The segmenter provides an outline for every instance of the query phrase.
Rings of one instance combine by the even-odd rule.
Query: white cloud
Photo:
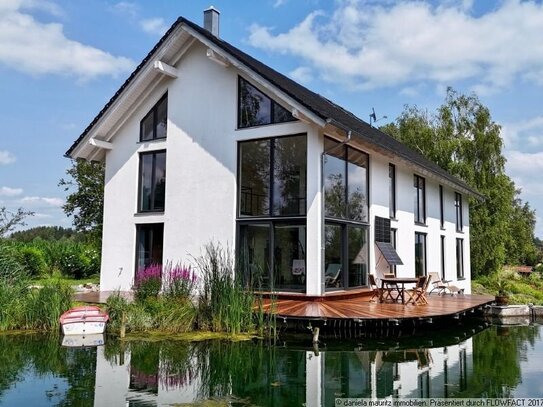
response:
[[[154,34],[162,36],[167,31],[169,27],[162,18],[152,18],[150,19],[145,19],[140,22],[142,29],[146,32],[150,34]]]
[[[121,1],[121,2],[115,4],[110,8],[114,11],[119,14],[125,15],[133,19],[136,18],[139,13],[139,7],[137,4],[130,2],[125,1]]]
[[[54,3],[48,2],[43,3],[36,0],[2,0],[0,7],[0,62],[14,69],[35,75],[52,74],[73,75],[83,79],[88,79],[103,75],[115,76],[131,70],[134,64],[130,59],[123,57],[117,57],[97,48],[67,38],[64,33],[62,23],[41,23],[26,11],[39,8],[55,15]]]
[[[272,28],[256,25],[250,27],[249,43],[255,47],[283,54],[289,54],[299,57],[328,81],[365,89],[428,81],[447,84],[453,81],[472,80],[487,92],[503,89],[517,79],[532,81],[543,85],[543,53],[540,48],[543,41],[543,4],[517,0],[505,1],[484,14],[475,16],[471,12],[473,1],[452,1],[436,6],[424,1],[383,3],[358,0],[337,0],[337,7],[331,16],[327,16],[322,12],[312,12],[302,22],[283,33],[273,33]]]
[[[0,196],[9,197],[11,197],[19,195],[23,193],[23,189],[19,188],[12,188],[4,186],[3,186],[1,187],[0,188]]]
[[[301,83],[308,83],[312,81],[313,79],[312,69],[311,68],[302,66],[297,68],[289,73],[289,76],[293,79]]]
[[[518,143],[520,143],[525,147],[543,147],[543,116],[537,116],[520,122],[505,124],[502,128],[502,134],[506,147],[513,150]]]
[[[64,200],[60,198],[48,197],[29,196],[27,197],[22,198],[21,202],[27,204],[33,205],[34,204],[38,205],[41,204],[45,204],[50,206],[59,207],[63,205],[64,204]]]
[[[506,151],[505,153],[507,160],[506,167],[515,177],[519,174],[529,175],[531,177],[535,174],[543,174],[543,151],[541,152],[529,153],[517,151]]]
[[[11,153],[9,151],[1,150],[0,151],[0,165],[5,165],[13,163],[16,161],[16,157]]]
[[[287,0],[275,0],[274,4],[273,5],[274,8],[277,8],[285,4]]]

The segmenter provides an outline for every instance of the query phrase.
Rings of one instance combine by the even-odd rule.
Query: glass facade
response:
[[[368,165],[369,159],[367,154],[326,137],[323,170],[324,181],[325,243],[325,257],[324,280],[326,289],[343,288],[365,286],[367,282],[369,252],[368,237]]]

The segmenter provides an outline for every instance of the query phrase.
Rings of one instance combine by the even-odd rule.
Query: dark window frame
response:
[[[427,241],[427,234],[425,233],[419,232],[415,232],[415,271],[416,277],[423,276],[427,275],[428,271],[427,264],[428,260]],[[418,237],[422,237],[423,251],[423,273],[419,275],[417,275],[416,271],[417,255],[417,251]]]
[[[140,122],[140,134],[139,141],[143,143],[158,140],[163,140],[167,138],[167,129],[168,107],[168,92],[166,92],[155,104],[150,110],[143,118]],[[158,115],[158,107],[166,99],[166,129],[164,137],[157,137]],[[144,123],[151,114],[153,117],[153,137],[147,140],[143,140],[143,129]]]
[[[440,263],[441,269],[441,277],[442,281],[446,280],[446,236],[444,235],[440,235],[440,243],[441,261],[441,265]]]
[[[349,286],[348,275],[349,264],[348,263],[348,256],[349,250],[348,237],[349,227],[359,227],[366,228],[366,232],[369,239],[370,227],[369,214],[370,186],[369,188],[370,172],[370,155],[359,149],[349,145],[343,144],[332,138],[325,136],[325,138],[337,144],[330,151],[340,147],[343,149],[341,156],[344,163],[343,174],[345,174],[345,184],[344,195],[345,213],[344,217],[329,216],[326,213],[325,201],[326,203],[325,193],[324,177],[323,175],[322,182],[324,225],[333,225],[341,227],[341,254],[342,272],[341,279],[342,283],[341,287],[325,287],[326,291],[355,289],[361,286]],[[365,182],[366,188],[365,194],[366,202],[366,220],[358,220],[349,218],[348,208],[349,192],[349,149],[364,155],[366,164],[365,168],[366,172]],[[324,175],[324,162],[323,160],[322,170]],[[369,260],[369,241],[368,239],[368,258]],[[327,151],[324,151],[323,158],[327,155]],[[361,287],[367,286],[367,280]],[[368,273],[369,271],[369,261],[368,263]],[[337,156],[332,156],[338,158]]]
[[[439,185],[439,190],[440,210],[440,226],[443,230],[445,226],[444,206],[444,193],[443,186],[441,185]]]
[[[156,207],[152,204],[150,209],[143,209],[143,195],[142,197],[143,187],[142,175],[143,167],[143,161],[142,157],[148,155],[153,155],[152,175],[151,178],[154,182],[156,170],[156,158],[157,154],[165,154],[165,163],[166,161],[166,152],[165,148],[160,150],[149,151],[139,153],[139,160],[138,183],[138,196],[137,213],[157,213],[164,212],[165,208],[166,201],[165,184],[164,187],[164,207]],[[150,194],[153,198],[153,203],[156,189],[156,185],[153,181]],[[165,179],[166,177],[166,167],[165,170]]]
[[[463,230],[463,211],[462,194],[455,192],[455,203],[456,225],[456,231],[458,232],[462,232]]]
[[[389,217],[394,220],[396,217],[396,165],[389,163]]]
[[[248,81],[240,76],[238,76],[237,108],[237,129],[244,129],[257,127],[277,124],[286,123],[297,121],[297,119],[291,114],[289,120],[285,120],[275,121],[275,110],[278,106],[287,111],[289,110],[285,108]],[[265,123],[243,125],[242,120],[242,82],[258,91],[262,96],[270,101],[270,108],[269,121]]]
[[[457,279],[464,279],[465,277],[464,260],[464,239],[460,238],[456,238],[456,265]]]
[[[426,205],[426,180],[424,177],[414,174],[414,184],[416,196],[416,206],[414,209],[414,218],[416,224],[426,225],[426,214],[427,210]],[[422,213],[419,212],[422,205]]]
[[[274,210],[273,206],[274,200],[274,168],[275,166],[273,146],[275,140],[302,136],[306,137],[306,149],[305,153],[307,158],[307,133],[298,133],[286,135],[238,141],[237,146],[237,175],[236,179],[237,183],[236,222],[236,253],[239,257],[241,253],[241,227],[252,225],[269,225],[269,245],[271,249],[268,255],[269,273],[268,277],[270,282],[275,281],[275,258],[274,254],[275,244],[275,229],[277,225],[290,226],[304,226],[306,233],[305,241],[302,246],[307,250],[307,161],[305,167],[306,175],[305,202],[305,209],[303,214],[291,215],[274,215]],[[243,143],[265,141],[270,140],[270,172],[268,188],[269,188],[269,203],[268,214],[252,216],[241,214],[242,172],[241,147]],[[280,287],[280,291],[291,292],[304,292],[307,288],[306,284],[304,289],[295,289]],[[270,286],[270,290],[275,290],[276,286]],[[304,259],[307,264],[307,256],[304,254]]]
[[[135,263],[135,273],[139,272],[139,262],[140,258],[139,243],[142,229],[150,228],[153,233],[151,237],[151,242],[150,246],[152,247],[155,239],[154,232],[151,228],[155,228],[159,226],[161,227],[162,239],[162,250],[161,248],[162,254],[162,260],[161,265],[163,262],[164,234],[164,223],[161,222],[157,223],[146,223],[136,224],[136,234]],[[143,267],[145,267],[155,263],[151,262],[147,265]]]

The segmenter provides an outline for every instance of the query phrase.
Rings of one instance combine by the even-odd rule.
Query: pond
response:
[[[23,334],[0,335],[0,406],[28,405],[37,406],[63,405],[68,406],[156,406],[188,403],[197,405],[318,406],[332,406],[337,397],[543,397],[543,343],[540,326],[484,327],[474,328],[464,326],[396,339],[347,339],[332,335],[323,338],[318,350],[306,341],[294,340],[281,341],[273,345],[263,341],[230,342],[222,341],[193,342],[168,341],[150,342],[141,341],[119,342],[108,338],[104,347],[71,347],[61,346],[59,337]]]

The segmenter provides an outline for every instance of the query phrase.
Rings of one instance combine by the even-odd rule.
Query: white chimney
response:
[[[212,34],[217,37],[219,37],[219,21],[220,13],[217,9],[212,6],[211,5],[208,9],[204,10],[204,28]]]

